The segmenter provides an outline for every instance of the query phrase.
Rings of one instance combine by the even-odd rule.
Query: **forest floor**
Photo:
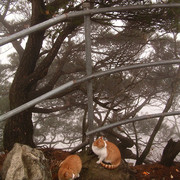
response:
[[[134,173],[135,176],[137,180],[180,180],[180,164],[179,162],[175,162],[173,166],[169,167],[164,166],[158,163],[156,163],[145,165],[130,166],[130,168]],[[43,151],[45,155],[45,157],[49,160],[51,172],[52,172],[53,180],[58,180],[57,174],[59,167],[59,163],[66,158],[69,154],[68,152],[63,151],[59,149],[50,149],[46,148],[48,149],[43,149]],[[0,154],[0,172],[6,156],[6,154],[2,154],[1,156]]]

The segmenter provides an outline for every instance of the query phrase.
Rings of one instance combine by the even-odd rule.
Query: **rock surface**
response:
[[[98,159],[96,155],[92,154],[93,155],[89,155],[86,153],[81,153],[79,154],[82,160],[83,166],[83,167],[80,174],[80,178],[77,179],[80,180],[108,180],[106,179],[113,180],[135,180],[135,177],[133,173],[123,161],[120,166],[117,168],[113,170],[106,169],[101,166],[101,165],[96,163],[96,162]]]
[[[5,180],[51,180],[52,178],[48,165],[48,162],[41,150],[34,149],[26,145],[23,145],[16,143],[13,148],[8,154],[3,164],[2,173],[2,179]]]

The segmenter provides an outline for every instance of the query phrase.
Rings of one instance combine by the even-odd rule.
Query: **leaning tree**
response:
[[[73,21],[62,23],[58,31],[58,36],[52,47],[43,59],[44,60],[40,59],[40,54],[42,46],[43,41],[46,37],[45,30],[38,31],[30,35],[29,36],[25,48],[20,56],[18,69],[17,70],[9,92],[10,108],[13,109],[46,92],[51,90],[58,79],[58,77],[53,77],[49,83],[45,86],[37,90],[37,86],[39,81],[44,78],[47,74],[49,67],[52,63],[65,38],[75,30],[83,21],[79,20],[77,21]],[[30,146],[35,147],[33,140],[32,108],[29,109],[7,120],[4,132],[4,149],[10,150],[13,146],[15,142],[17,142],[30,145]],[[70,2],[62,1],[64,2],[55,1],[51,3],[46,4],[43,0],[31,1],[32,7],[32,14],[31,19],[30,26],[40,23],[52,17],[57,10],[60,9],[64,12],[67,12],[73,9],[79,8],[75,4],[72,8],[69,4]],[[3,24],[6,25],[5,19]],[[65,9],[61,9],[62,7]],[[18,41],[15,42],[18,43]]]

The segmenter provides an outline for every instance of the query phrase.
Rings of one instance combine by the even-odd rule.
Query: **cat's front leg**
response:
[[[95,163],[100,164],[104,159],[104,157],[102,156],[100,156],[98,161]]]

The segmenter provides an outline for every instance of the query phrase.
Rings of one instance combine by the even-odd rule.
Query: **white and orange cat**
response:
[[[58,173],[58,179],[61,180],[73,180],[78,177],[79,177],[80,172],[82,167],[82,162],[79,156],[77,155],[71,155],[67,157],[60,165],[60,167]]]
[[[98,155],[99,161],[98,159],[97,163],[102,165],[104,167],[108,169],[114,169],[118,167],[120,165],[121,161],[121,154],[119,148],[114,144],[110,142],[103,139],[103,137],[99,137],[98,139],[93,142],[92,147],[93,152],[97,155]],[[111,163],[109,164],[104,164],[106,163]],[[104,161],[105,163],[102,162]]]

